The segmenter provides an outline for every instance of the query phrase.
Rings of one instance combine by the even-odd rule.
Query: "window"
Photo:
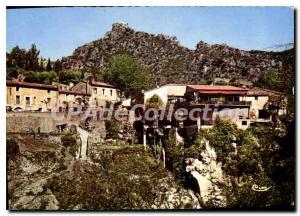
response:
[[[255,96],[255,100],[258,100],[258,96]]]
[[[16,90],[17,91],[19,91],[19,87],[17,85]]]
[[[242,121],[242,125],[247,125],[247,121]]]
[[[105,93],[105,89],[102,89],[103,93],[104,96]]]
[[[113,91],[111,89],[110,92],[110,96],[112,96]]]
[[[50,90],[46,91],[49,93],[52,91]]]
[[[36,97],[34,95],[33,100],[33,105],[35,105]]]
[[[26,105],[30,105],[30,97],[25,97],[25,99]]]
[[[94,88],[94,94],[97,94],[97,88]]]
[[[227,99],[228,103],[233,103],[233,96],[228,96]]]
[[[16,104],[20,104],[20,96],[18,94],[16,97]]]
[[[269,119],[270,117],[270,113],[266,110],[259,110],[258,118],[263,119]]]

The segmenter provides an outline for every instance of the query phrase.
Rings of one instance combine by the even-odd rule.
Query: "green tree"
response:
[[[43,61],[44,61],[43,57],[41,57],[40,60],[40,64],[39,71],[44,71],[45,68],[44,67]]]
[[[26,57],[26,50],[24,49],[20,49],[19,46],[15,46],[11,51],[10,53],[7,53],[7,66],[16,66],[20,68],[25,69],[26,67],[26,62],[27,64]]]
[[[27,82],[37,83],[52,84],[53,81],[57,81],[57,74],[55,72],[51,71],[38,72],[34,72],[30,71],[25,74],[25,78],[24,81]]]
[[[51,71],[52,69],[50,58],[49,57],[47,63],[46,67],[46,71]]]
[[[281,82],[280,79],[280,73],[278,71],[274,70],[270,70],[263,73],[259,76],[259,78],[255,84],[255,86],[262,87],[260,88],[276,89],[280,89]]]
[[[114,56],[111,60],[107,69],[104,74],[104,80],[122,89],[123,89],[125,96],[127,97],[141,91],[143,89],[147,89],[151,86],[150,71],[142,65],[141,62],[127,54],[119,54]]]
[[[38,57],[40,52],[37,48],[35,44],[32,44],[31,48],[26,52],[26,58],[27,62],[25,70],[30,71],[30,70],[34,71],[38,71],[40,67],[39,63],[39,59]]]
[[[146,108],[150,108],[161,109],[163,105],[163,102],[161,98],[156,94],[153,95],[153,96],[147,99],[146,104]]]
[[[62,65],[60,60],[58,59],[57,59],[54,64],[53,66],[53,70],[58,73],[59,72],[62,70]]]
[[[59,77],[59,82],[65,84],[69,84],[70,82],[74,83],[78,83],[76,82],[80,81],[81,77],[81,72],[75,71],[60,71],[58,75]]]

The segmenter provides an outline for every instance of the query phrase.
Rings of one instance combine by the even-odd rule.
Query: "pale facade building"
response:
[[[53,106],[56,106],[57,102],[58,94],[58,90],[57,86],[42,84],[34,83],[30,83],[19,81],[7,80],[7,108],[16,111],[50,111]]]
[[[92,80],[81,80],[80,82],[74,85],[71,89],[71,90],[75,91],[79,91],[90,96],[89,104],[92,105],[99,107],[105,107],[107,101],[110,102],[116,102],[120,100],[119,97],[119,91],[117,88],[110,84],[101,82],[97,82]]]
[[[59,105],[66,104],[77,104],[84,105],[84,103],[89,102],[90,96],[89,94],[86,94],[79,91],[65,90],[59,90],[58,99],[58,101]]]
[[[157,95],[161,98],[163,103],[166,104],[169,102],[171,103],[175,103],[177,101],[183,101],[186,90],[186,85],[178,84],[168,84],[163,86],[150,90],[144,92],[144,105],[147,101],[147,100],[151,98],[152,96],[156,94]]]

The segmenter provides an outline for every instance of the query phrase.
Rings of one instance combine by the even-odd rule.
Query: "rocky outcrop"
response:
[[[52,141],[47,143],[40,137],[33,137],[22,135],[24,136],[15,136],[13,137],[17,142],[21,149],[20,153],[13,158],[8,160],[8,173],[7,177],[8,185],[8,189],[9,209],[14,210],[38,209],[57,210],[59,207],[58,202],[50,189],[45,189],[44,187],[50,179],[62,172],[66,172],[68,166],[73,160],[71,156],[65,153],[62,153],[60,143],[52,138]]]
[[[200,161],[197,159],[191,158],[187,158],[186,161],[187,166],[186,171],[191,173],[193,177],[197,180],[199,187],[202,204],[207,207],[225,207],[225,197],[221,193],[221,189],[219,185],[222,185],[224,182],[222,167],[221,163],[217,161],[217,156],[215,151],[209,144],[206,140],[206,146],[205,150],[201,154],[202,160]]]
[[[181,45],[175,37],[166,36],[161,34],[156,35],[134,30],[126,24],[118,23],[114,23],[110,32],[109,30],[103,38],[94,41],[77,48],[71,56],[62,58],[62,66],[63,70],[79,70],[84,72],[85,77],[92,75],[97,79],[102,79],[103,73],[107,67],[112,56],[119,53],[127,53],[139,59],[152,72],[155,84],[161,85],[169,83],[198,83],[204,81],[211,81],[217,78],[242,79],[253,81],[257,80],[260,74],[270,70],[277,71],[286,74],[293,74],[294,68],[293,64],[294,54],[293,49],[289,51],[281,52],[245,51],[230,47],[224,44],[218,45],[210,45],[202,41],[198,43],[195,50],[189,49]]]

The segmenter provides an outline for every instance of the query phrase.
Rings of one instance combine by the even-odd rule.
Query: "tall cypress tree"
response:
[[[46,71],[51,71],[52,69],[50,58],[48,58],[47,66],[46,67]]]

